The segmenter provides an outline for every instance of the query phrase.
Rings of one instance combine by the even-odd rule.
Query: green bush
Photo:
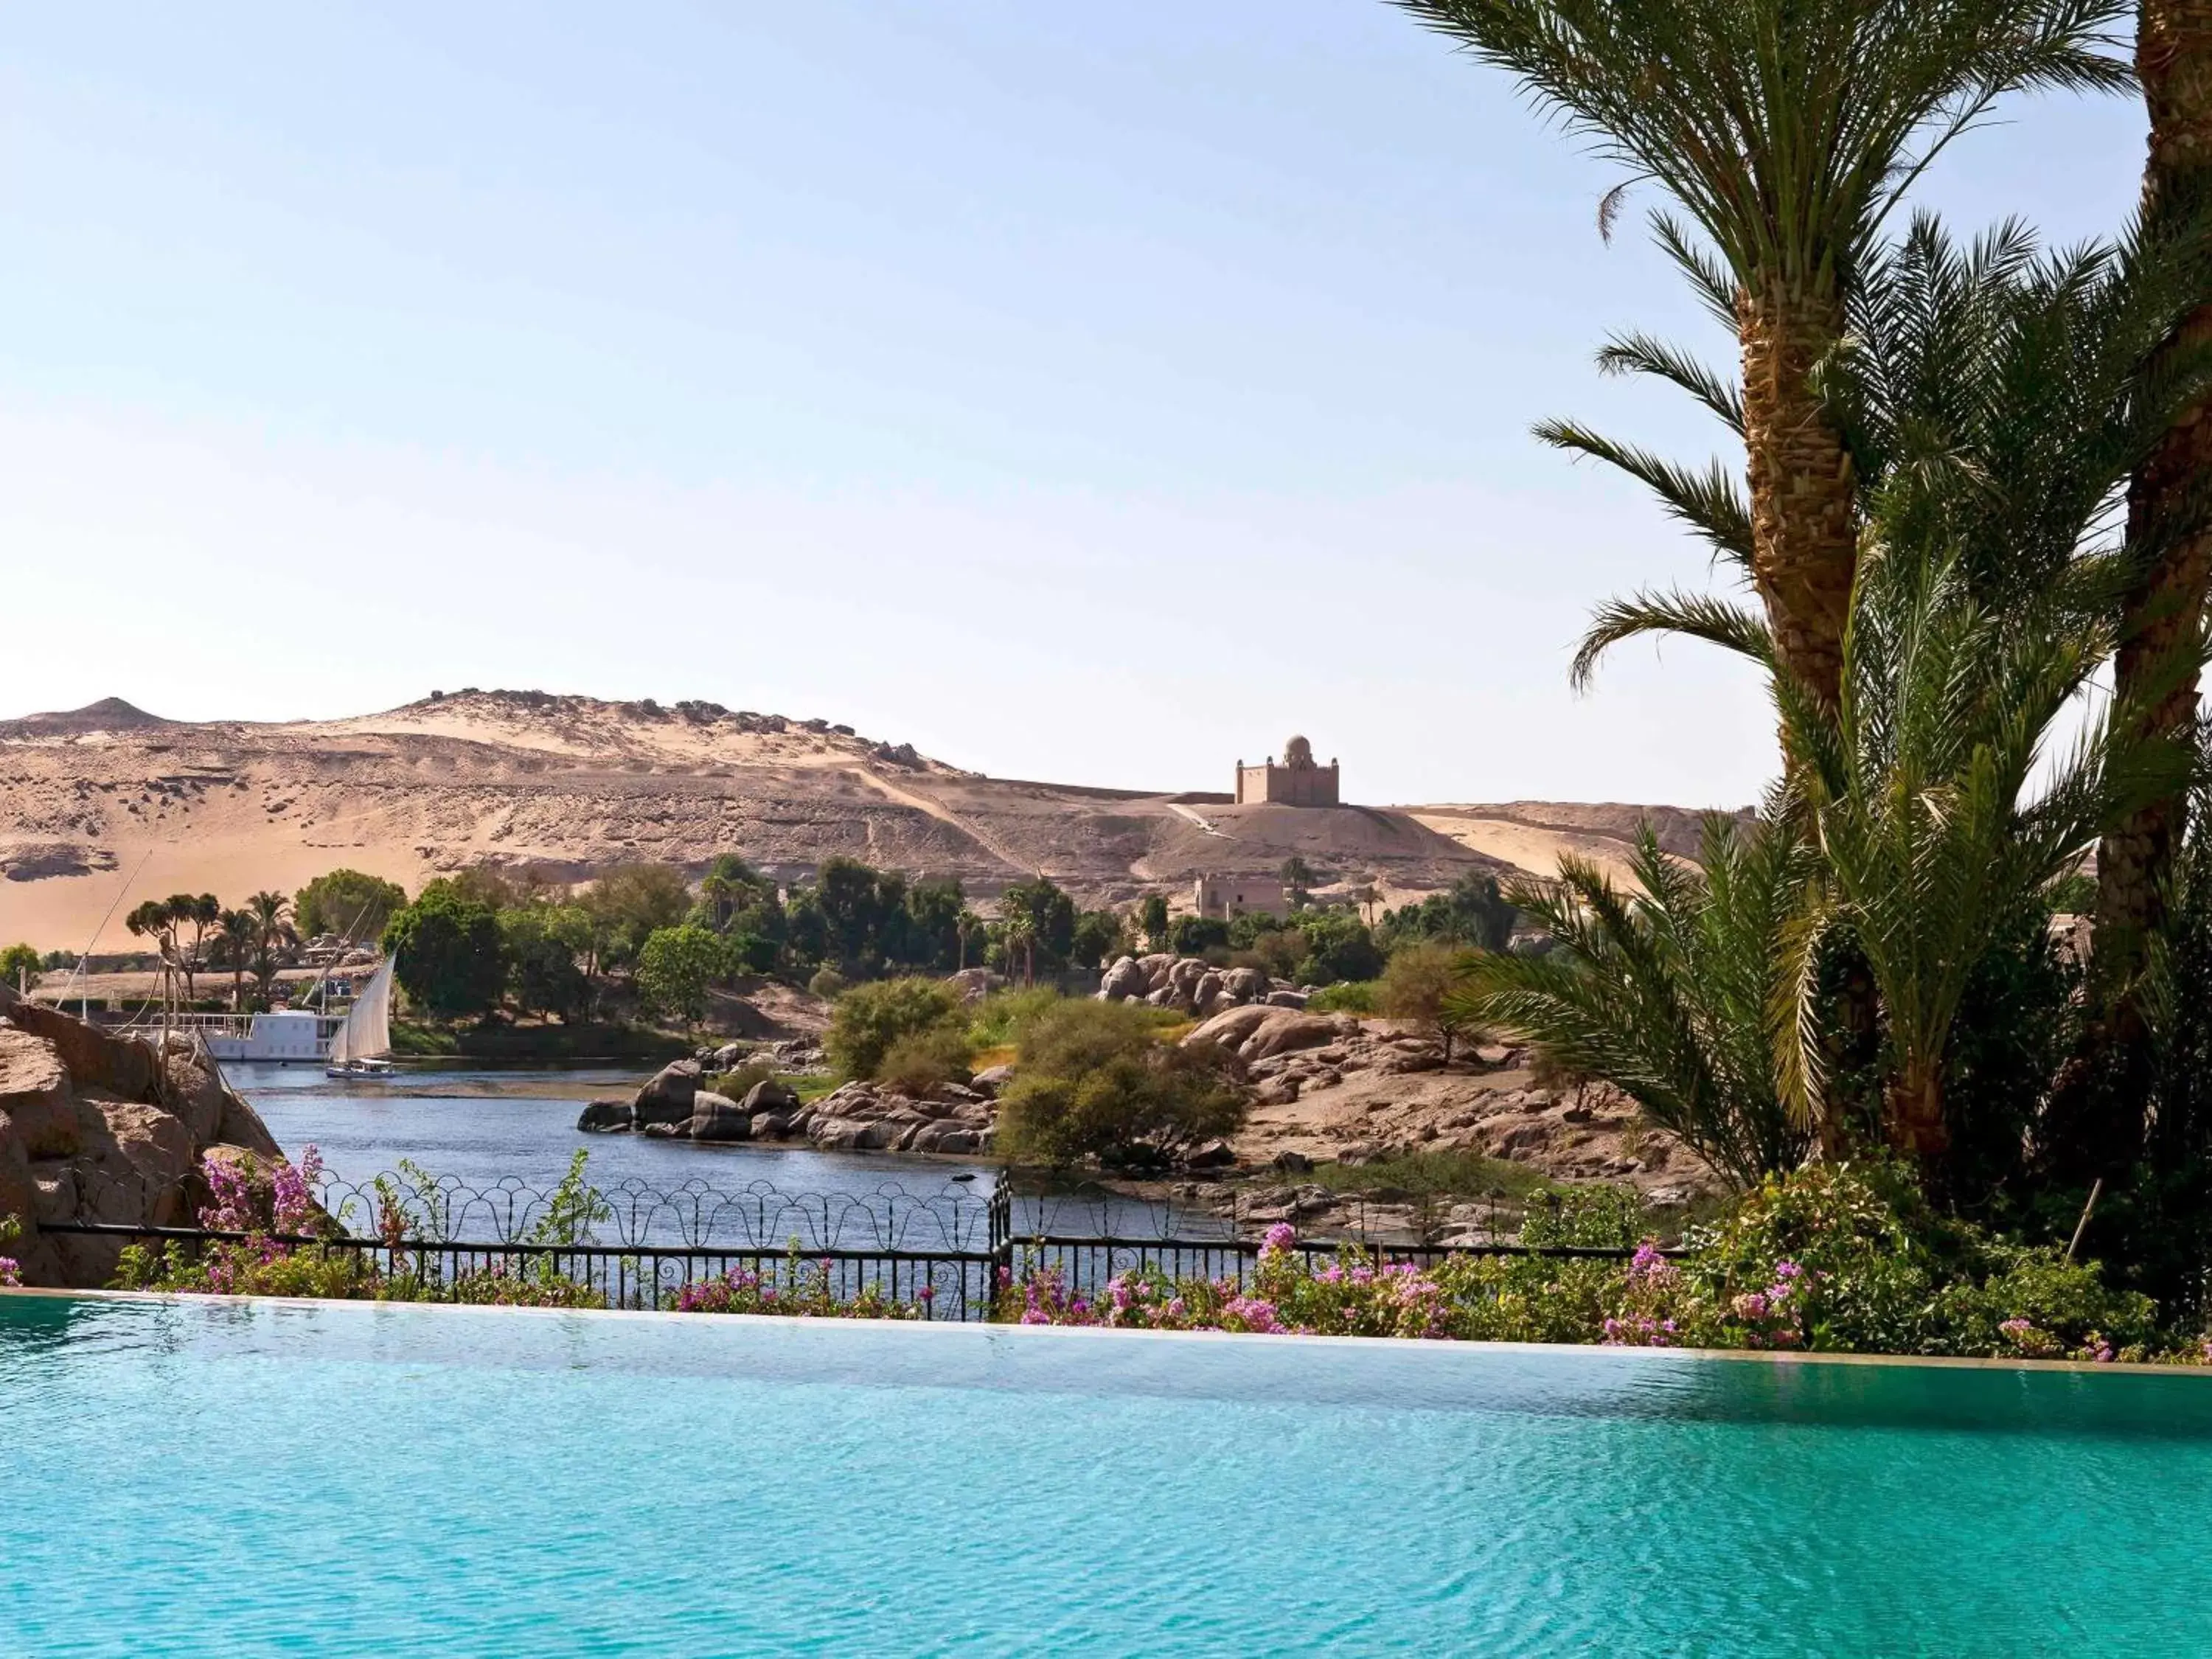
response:
[[[1380,984],[1374,981],[1352,981],[1322,988],[1310,997],[1306,1006],[1308,1011],[1313,1012],[1340,1012],[1371,1016],[1380,1012]]]
[[[824,967],[820,969],[809,979],[807,988],[811,994],[824,1000],[834,1000],[847,990],[848,982],[845,976],[833,968]]]
[[[1028,1025],[1039,1015],[1065,1000],[1059,990],[1048,987],[1009,988],[991,993],[976,1004],[969,1015],[969,1033],[976,1048],[988,1048],[1018,1043]]]
[[[963,1001],[957,988],[915,975],[852,987],[838,998],[823,1044],[831,1062],[848,1079],[864,1079],[875,1078],[886,1054],[898,1038],[941,1026],[964,1026]]]
[[[1643,1196],[1632,1188],[1608,1183],[1551,1188],[1532,1198],[1521,1232],[1522,1243],[1534,1246],[1631,1249],[1651,1233],[1651,1218]]]
[[[968,1081],[972,1074],[969,1064],[972,1051],[967,1032],[957,1024],[946,1024],[900,1036],[888,1046],[878,1067],[876,1076],[899,1093],[915,1097],[927,1096],[943,1083]]]
[[[1233,1133],[1242,1124],[1245,1105],[1211,1052],[1162,1042],[1154,1010],[1088,1000],[1065,1000],[1032,1018],[1020,1040],[1017,1074],[1000,1099],[1000,1146],[1011,1158],[1066,1167],[1091,1158],[1109,1165],[1146,1166],[1170,1163],[1202,1141]]]

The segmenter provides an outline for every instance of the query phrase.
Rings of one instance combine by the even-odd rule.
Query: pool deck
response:
[[[726,1323],[825,1330],[848,1328],[873,1332],[971,1332],[985,1339],[1075,1339],[1114,1341],[1256,1344],[1369,1348],[1385,1342],[1399,1352],[1648,1357],[1654,1359],[1690,1358],[1777,1366],[1868,1366],[2106,1375],[2192,1376],[2212,1381],[2212,1366],[2160,1364],[1686,1348],[1196,1331],[1179,1331],[948,1321],[912,1321],[766,1315],[729,1316],[642,1310],[564,1309],[422,1302],[185,1294],[154,1291],[0,1287],[0,1304],[10,1297],[192,1305],[243,1305],[304,1309],[356,1308],[506,1315],[537,1318]]]

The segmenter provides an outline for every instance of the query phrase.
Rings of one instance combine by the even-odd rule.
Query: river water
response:
[[[254,1104],[288,1155],[317,1147],[333,1185],[333,1207],[351,1193],[362,1195],[348,1224],[366,1230],[374,1212],[368,1188],[408,1160],[437,1179],[453,1199],[457,1236],[527,1223],[530,1196],[553,1189],[580,1149],[588,1152],[587,1176],[617,1212],[602,1231],[622,1243],[727,1237],[732,1229],[781,1241],[796,1230],[815,1243],[892,1218],[896,1236],[915,1245],[934,1244],[936,1232],[959,1247],[983,1226],[982,1207],[999,1176],[990,1162],[882,1153],[831,1153],[803,1146],[720,1145],[578,1131],[575,1120],[586,1099],[629,1094],[645,1077],[642,1070],[406,1070],[386,1080],[331,1079],[318,1067],[234,1064],[224,1068],[230,1083]],[[1162,1207],[1095,1194],[1016,1199],[1017,1230],[1158,1237],[1169,1227]],[[930,1217],[920,1235],[895,1224],[901,1212],[920,1210]],[[1190,1217],[1189,1224],[1210,1234],[1209,1218]]]

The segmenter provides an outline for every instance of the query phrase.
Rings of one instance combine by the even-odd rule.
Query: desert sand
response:
[[[988,778],[829,724],[693,704],[625,703],[538,692],[465,691],[356,718],[320,723],[171,722],[117,701],[0,723],[0,938],[46,950],[128,949],[118,917],[143,897],[210,890],[230,904],[262,888],[292,892],[324,871],[349,866],[417,888],[427,878],[478,864],[540,867],[556,879],[582,880],[618,862],[653,859],[697,870],[719,854],[737,853],[783,879],[804,878],[836,854],[927,876],[959,877],[981,900],[1042,870],[1089,904],[1127,902],[1151,890],[1182,893],[1200,873],[1267,874],[1298,853],[1338,891],[1374,884],[1391,904],[1442,888],[1466,872],[1554,873],[1562,849],[1617,866],[1638,819],[1649,812],[1675,850],[1694,850],[1691,816],[1671,808],[1534,803],[1402,808],[1237,806],[1224,794],[1157,793]]]

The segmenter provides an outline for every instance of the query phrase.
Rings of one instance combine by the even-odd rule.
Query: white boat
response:
[[[393,1075],[397,1069],[388,1057],[391,1047],[390,1018],[392,986],[397,956],[388,956],[359,992],[343,1020],[330,1037],[325,1074],[338,1079],[364,1079]]]
[[[173,1024],[204,1034],[210,1054],[220,1061],[252,1063],[312,1063],[325,1060],[331,1033],[342,1023],[338,1018],[305,1009],[281,1009],[245,1016],[216,1015],[174,1016]]]

